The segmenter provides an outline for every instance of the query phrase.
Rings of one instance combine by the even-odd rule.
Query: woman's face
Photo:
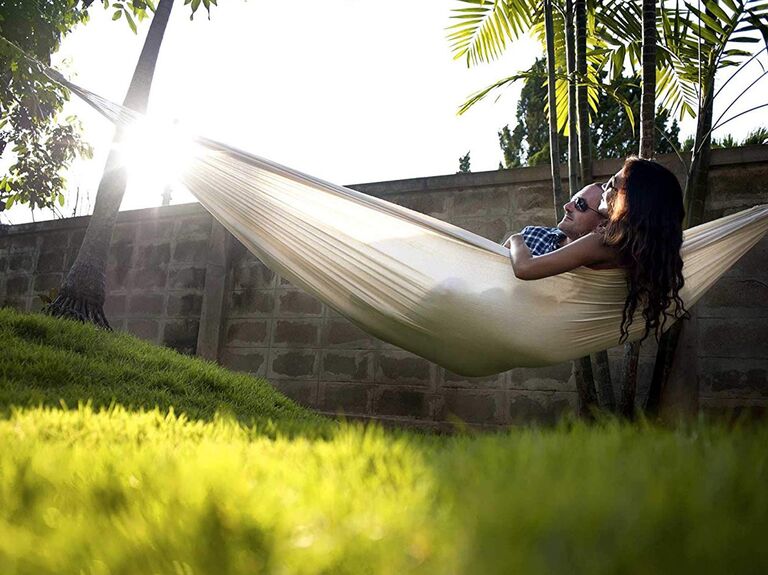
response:
[[[610,199],[624,186],[624,178],[623,169],[618,172],[607,182],[602,185],[603,191],[600,203],[597,209],[603,215],[607,217],[610,215]]]

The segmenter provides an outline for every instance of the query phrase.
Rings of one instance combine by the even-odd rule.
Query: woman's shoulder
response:
[[[619,251],[615,248],[606,244],[604,240],[603,229],[597,229],[572,243],[582,243],[581,247],[590,254],[592,262],[585,266],[594,269],[609,269],[621,267]]]

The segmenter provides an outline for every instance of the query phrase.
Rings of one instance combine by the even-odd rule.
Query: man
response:
[[[539,256],[553,251],[591,232],[604,221],[604,217],[597,211],[603,190],[600,184],[590,184],[575,194],[571,200],[564,205],[565,215],[556,228],[537,226],[527,226],[522,230],[521,235],[532,256]],[[508,240],[504,245],[508,247]]]

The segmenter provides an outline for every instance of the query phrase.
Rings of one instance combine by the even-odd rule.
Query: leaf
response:
[[[124,12],[129,25],[134,34],[137,34],[137,28],[135,23],[131,15],[126,8],[125,10],[124,8]]]
[[[6,201],[5,205],[5,209],[8,210],[12,207],[16,199],[16,198],[15,194],[14,196],[10,196]],[[7,183],[6,185],[6,190],[7,188]]]
[[[112,20],[115,21],[119,19],[122,15],[122,11],[119,10],[112,14]]]
[[[58,202],[61,207],[63,207],[65,203],[65,199],[64,194],[60,193],[58,195]]]

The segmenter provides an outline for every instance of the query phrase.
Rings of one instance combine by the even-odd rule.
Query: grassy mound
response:
[[[444,437],[388,432],[376,427],[329,424],[282,398],[262,382],[119,335],[102,333],[83,326],[1,311],[0,324],[6,351],[0,388],[6,412],[0,420],[0,571],[4,575],[62,573],[298,573],[423,573],[427,574],[522,573],[763,573],[768,571],[768,489],[768,425],[728,428],[702,423],[684,431],[609,422],[596,426],[569,425],[554,429],[520,429],[494,435]],[[88,399],[92,403],[68,409],[57,404],[62,397],[71,406]]]
[[[266,381],[228,371],[210,362],[181,355],[171,350],[147,343],[126,334],[105,332],[92,326],[35,315],[23,314],[0,308],[0,338],[3,348],[3,359],[0,365],[0,409],[7,413],[10,406],[59,406],[63,403],[71,408],[88,400],[95,408],[118,404],[133,410],[158,408],[167,412],[171,407],[178,413],[193,419],[212,419],[216,413],[227,413],[244,422],[269,420],[282,422],[288,425],[321,423],[322,419],[296,404],[272,388]]]

